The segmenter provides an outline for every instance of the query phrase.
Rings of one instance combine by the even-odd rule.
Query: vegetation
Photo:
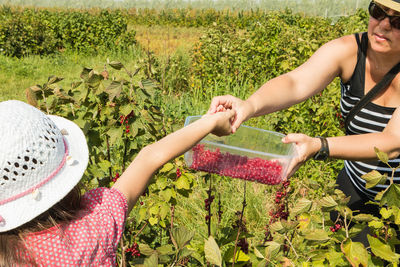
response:
[[[241,19],[238,14],[223,13],[228,19],[213,23],[200,12],[196,19],[201,27],[187,28],[184,20],[171,20],[175,23],[157,25],[172,34],[166,34],[165,47],[155,38],[157,21],[165,21],[165,13],[158,13],[148,22],[137,25],[128,11],[41,9],[3,9],[3,15],[15,14],[0,22],[0,30],[11,28],[10,20],[36,21],[39,26],[25,29],[25,39],[15,38],[22,47],[32,47],[17,55],[5,52],[6,46],[1,42],[3,53],[0,57],[0,100],[15,98],[25,100],[47,112],[64,116],[73,120],[86,132],[92,159],[83,179],[87,187],[111,186],[123,171],[141,147],[182,126],[185,116],[204,114],[212,97],[221,94],[232,94],[245,99],[266,80],[294,68],[303,62],[324,42],[342,35],[365,30],[368,17],[365,10],[358,10],[354,15],[340,18],[334,21],[328,18],[306,16],[287,10],[281,12],[241,13]],[[399,224],[399,187],[393,184],[379,196],[382,216],[378,218],[352,211],[346,207],[347,199],[334,186],[336,176],[343,162],[332,160],[325,163],[309,161],[288,182],[272,186],[190,170],[181,157],[166,164],[157,174],[129,217],[118,255],[118,265],[131,266],[249,266],[302,265],[319,266],[381,266],[385,264],[395,265],[400,256],[393,249],[398,242],[394,226]],[[300,132],[312,135],[331,136],[344,134],[338,114],[339,100],[339,88],[336,80],[322,94],[281,112],[250,120],[245,124],[282,133]],[[53,39],[58,49],[47,54],[25,40],[36,40],[27,33],[38,31],[55,16],[61,21],[103,26],[96,32],[104,37],[88,44],[90,31],[76,31],[77,36],[82,36],[79,46],[67,45],[69,32],[64,38],[54,33],[61,33],[66,29],[58,29],[42,32],[43,47]],[[135,32],[135,40],[117,49],[110,45],[107,33],[116,32],[113,41],[126,31]],[[352,239],[367,224],[372,230],[369,249]],[[390,179],[390,175],[373,172],[365,176],[369,187]],[[174,44],[167,42],[192,32],[196,36],[189,45],[186,39]],[[341,216],[332,222],[329,215],[335,209]],[[377,155],[383,162],[387,162],[387,156],[376,148]],[[101,14],[106,14],[113,23],[102,24]],[[12,32],[3,30],[3,34],[14,36]],[[29,25],[21,22],[21,30]]]

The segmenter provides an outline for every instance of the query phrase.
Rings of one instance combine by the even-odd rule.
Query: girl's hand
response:
[[[316,153],[321,147],[321,142],[319,138],[313,138],[308,136],[304,134],[289,134],[282,139],[283,143],[295,143],[296,153],[297,151],[297,157],[294,158],[289,165],[287,174],[284,179],[290,178],[299,168],[303,164]]]
[[[213,98],[209,109],[206,114],[210,115],[216,113],[220,111],[231,109],[235,111],[235,115],[232,120],[231,131],[233,134],[239,128],[242,123],[250,117],[252,113],[250,104],[238,98],[231,95],[225,95],[223,96],[218,96]]]
[[[202,117],[204,117],[211,120],[215,120],[215,124],[213,130],[210,132],[218,136],[222,136],[231,134],[232,130],[231,125],[232,125],[232,121],[235,115],[236,114],[234,110],[228,109],[227,110],[219,108],[217,113],[211,114],[207,114]]]

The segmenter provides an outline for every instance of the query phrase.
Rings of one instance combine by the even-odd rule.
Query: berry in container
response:
[[[235,133],[228,136],[219,137],[212,134],[208,135],[204,138],[190,150],[185,153],[184,157],[186,165],[195,170],[218,174],[222,176],[227,176],[270,185],[275,185],[281,183],[283,178],[286,176],[289,164],[296,155],[294,144],[286,144],[281,141],[285,135],[280,133],[243,125],[242,124]],[[200,118],[202,116],[188,116],[185,121],[185,126]]]

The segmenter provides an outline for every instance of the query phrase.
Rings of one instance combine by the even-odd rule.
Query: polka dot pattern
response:
[[[44,231],[30,234],[26,239],[26,243],[39,266],[116,266],[116,250],[124,229],[128,206],[127,201],[124,195],[116,189],[112,188],[97,188],[87,192],[82,199],[85,208],[80,219],[73,221],[66,225],[62,225],[48,229]]]

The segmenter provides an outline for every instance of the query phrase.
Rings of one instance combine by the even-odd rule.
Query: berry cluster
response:
[[[269,214],[270,216],[269,224],[264,228],[265,230],[265,237],[264,241],[270,241],[272,240],[272,236],[269,229],[269,225],[280,220],[280,219],[287,220],[289,215],[287,204],[287,199],[286,199],[289,188],[290,183],[289,181],[285,181],[282,185],[281,189],[276,191],[274,203],[275,201],[275,208],[270,210]]]
[[[139,257],[141,255],[138,247],[138,244],[135,242],[132,246],[132,247],[126,249],[126,252],[130,252],[133,257]]]
[[[215,173],[224,176],[230,176],[230,177],[243,179],[251,181],[256,181],[264,184],[275,185],[281,183],[282,167],[279,162],[275,161],[266,160],[258,158],[249,158],[245,156],[235,155],[228,152],[222,154],[218,148],[215,151],[207,150],[203,144],[198,144],[192,149],[193,153],[192,163],[190,168],[211,173]]]
[[[243,253],[248,254],[248,251],[249,245],[246,239],[244,238],[243,238],[239,240],[237,244],[237,246],[241,248],[242,252],[245,252]]]
[[[178,168],[177,167],[176,174],[177,178],[181,177],[182,173],[180,169]]]
[[[115,177],[112,178],[112,181],[115,183],[118,179],[120,176],[118,172],[116,172]]]
[[[335,226],[331,226],[330,229],[332,232],[336,232],[342,227],[341,224],[337,223],[336,222]]]
[[[129,133],[130,131],[129,119],[134,116],[134,114],[132,110],[128,115],[124,116],[125,115],[121,115],[119,118],[120,120],[120,124],[125,126],[125,133]]]

